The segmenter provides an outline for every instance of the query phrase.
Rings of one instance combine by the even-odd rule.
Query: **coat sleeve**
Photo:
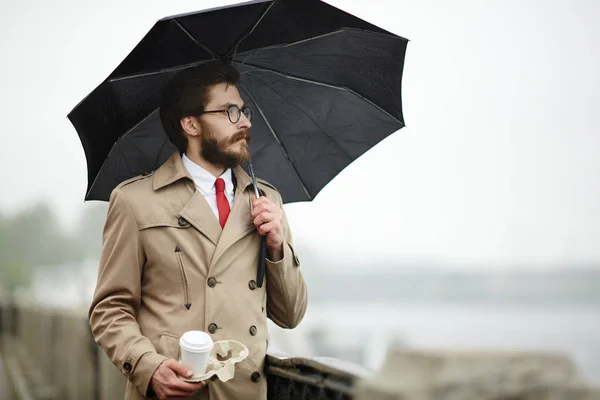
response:
[[[89,322],[94,339],[105,352],[114,364],[142,393],[146,393],[152,376],[157,368],[167,357],[158,354],[150,340],[142,335],[136,318],[141,302],[141,279],[145,257],[136,220],[128,200],[119,187],[112,192],[103,235],[103,246],[97,284],[89,311]]]
[[[283,328],[294,328],[300,323],[304,316],[307,306],[307,288],[300,267],[299,259],[294,250],[291,232],[282,203],[281,196],[278,194],[277,199],[283,213],[283,233],[284,237],[283,250],[283,258],[277,262],[273,262],[267,258],[266,265],[267,307],[268,316],[274,323]]]

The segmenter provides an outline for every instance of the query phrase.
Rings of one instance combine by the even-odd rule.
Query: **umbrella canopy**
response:
[[[158,111],[162,88],[182,69],[214,60],[231,62],[241,73],[239,91],[246,105],[253,109],[250,150],[255,174],[277,186],[285,203],[313,199],[325,185],[354,160],[390,134],[404,126],[401,98],[401,83],[407,40],[382,29],[318,0],[275,0],[254,2],[161,19],[155,25],[117,68],[68,115],[80,138],[86,155],[88,174],[87,200],[108,200],[112,190],[122,181],[159,167],[176,149],[163,130]]]

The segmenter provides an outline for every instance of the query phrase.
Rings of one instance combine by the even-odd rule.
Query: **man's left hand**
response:
[[[257,229],[260,235],[265,236],[268,249],[271,261],[278,261],[282,259],[283,255],[283,214],[281,209],[266,197],[262,196],[257,199],[253,195],[253,205],[252,212],[253,222]]]

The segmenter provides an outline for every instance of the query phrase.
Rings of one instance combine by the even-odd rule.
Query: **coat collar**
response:
[[[179,152],[174,152],[164,164],[156,170],[153,179],[153,190],[157,191],[178,181],[186,178],[193,181],[183,164],[181,156]],[[248,174],[239,166],[232,169],[234,184],[236,188],[236,194],[238,190],[245,191],[248,186],[252,184],[252,181]]]
[[[153,179],[153,190],[156,191],[170,185],[175,182],[185,178],[192,179],[183,165],[180,153],[175,151],[168,159],[168,160],[159,167],[154,174]]]
[[[200,192],[195,190],[192,178],[184,167],[180,154],[176,152],[160,167],[156,171],[153,176],[153,189],[157,191],[164,188],[171,187],[179,194],[178,198],[185,199],[181,207],[175,210],[176,216],[182,218],[203,234],[216,246],[211,265],[215,263],[231,245],[255,229],[251,215],[251,198],[247,188],[252,185],[252,180],[244,170],[239,166],[232,169],[234,185],[236,186],[233,204],[228,220],[224,228],[220,226],[204,197]],[[176,185],[177,182],[188,178],[189,184]]]

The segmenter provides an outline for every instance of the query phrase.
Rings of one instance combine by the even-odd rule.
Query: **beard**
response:
[[[249,160],[249,152],[247,146],[241,146],[241,150],[228,150],[231,146],[239,141],[244,140],[249,144],[250,138],[248,128],[237,132],[229,138],[218,140],[215,134],[206,124],[202,124],[201,129],[202,133],[201,140],[201,156],[207,161],[214,165],[220,165],[227,169],[236,167],[243,164]]]

